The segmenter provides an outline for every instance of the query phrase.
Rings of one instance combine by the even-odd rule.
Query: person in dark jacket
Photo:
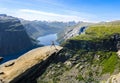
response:
[[[53,40],[51,43],[51,46],[49,47],[55,47],[56,51],[57,49]]]

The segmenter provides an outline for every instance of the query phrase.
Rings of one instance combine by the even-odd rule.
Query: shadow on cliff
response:
[[[50,67],[48,66],[52,63],[56,63],[55,64],[59,62],[63,62],[67,60],[67,58],[65,56],[59,55],[60,53],[64,52],[64,49],[60,50],[59,52],[55,53],[53,53],[50,57],[45,60],[44,60],[41,62],[37,64],[31,68],[26,71],[24,71],[26,72],[17,77],[9,83],[37,83],[37,80],[35,80],[39,77],[46,71],[47,67]]]

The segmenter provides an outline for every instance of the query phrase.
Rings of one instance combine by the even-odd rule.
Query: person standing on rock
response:
[[[51,46],[49,47],[55,47],[56,51],[57,49],[53,40],[51,43]]]

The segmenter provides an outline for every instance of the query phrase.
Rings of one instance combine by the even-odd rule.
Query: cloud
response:
[[[72,20],[77,21],[85,20],[86,19],[73,15],[65,15],[53,13],[40,11],[28,9],[21,9],[17,11],[16,16],[22,18],[23,18],[27,20],[40,20],[45,21],[43,20],[50,21],[63,21],[65,22],[70,21],[74,21]]]
[[[71,10],[72,9],[68,7],[63,3],[61,3],[57,0],[35,0],[35,3],[37,4],[38,3],[42,4],[40,5],[42,6],[36,5],[34,3],[33,5],[34,1],[30,0],[30,2],[26,3],[26,0],[25,3],[21,2],[22,1],[8,0],[1,0],[3,1],[2,4],[3,2],[6,3],[20,5],[22,5],[20,6],[24,8],[24,9],[17,7],[17,6],[13,8],[11,7],[9,7],[9,8],[5,6],[7,8],[4,8],[0,7],[0,13],[5,13],[9,15],[21,18],[28,20],[40,20],[45,21],[43,20],[48,21],[65,21],[63,22],[70,21],[91,21],[91,17],[92,18],[95,16],[90,14],[84,13],[83,13]],[[32,10],[31,8],[32,6]],[[36,9],[38,10],[35,10]]]
[[[79,21],[85,21],[89,22],[92,21],[88,19],[88,18],[93,17],[88,14],[84,14],[83,12],[83,14],[79,12],[71,11],[69,11],[65,10],[66,12],[66,14],[60,14],[48,12],[46,12],[38,10],[24,9],[16,9],[12,10],[14,9],[0,8],[0,13],[3,13],[13,16],[20,18],[22,18],[26,20],[32,20],[30,21],[34,20],[49,21],[64,21],[62,22],[74,21],[78,22]],[[86,18],[83,17],[87,17],[87,19]],[[71,12],[71,15],[70,13]]]
[[[60,1],[54,0],[36,0],[34,1],[38,1],[38,2],[47,4],[56,6],[63,7],[64,7],[63,2],[62,4],[58,2]]]

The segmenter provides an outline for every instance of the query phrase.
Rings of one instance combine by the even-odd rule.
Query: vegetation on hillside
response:
[[[120,34],[120,24],[116,23],[109,23],[111,24],[107,23],[109,24],[99,24],[90,26],[85,32],[85,34],[82,34],[78,36],[72,38],[71,40],[85,40],[96,41],[100,41],[101,39],[105,39],[110,37],[111,35],[116,34]]]
[[[112,75],[117,73],[120,72],[120,60],[116,53],[116,51],[119,49],[116,47],[120,38],[120,24],[115,22],[109,22],[111,23],[106,23],[98,24],[90,26],[88,27],[90,28],[86,29],[85,33],[82,34],[78,36],[72,38],[66,41],[63,45],[65,50],[57,56],[53,62],[57,60],[56,59],[58,59],[57,63],[52,63],[52,65],[50,65],[42,76],[38,79],[38,83],[64,83],[62,82],[69,83],[99,83],[106,80]],[[62,59],[63,59],[63,55],[65,60],[66,61],[61,62]],[[113,49],[118,49],[116,50]],[[62,58],[60,58],[61,57],[62,55]]]
[[[119,65],[120,60],[115,52],[105,52],[101,51],[93,52],[86,52],[85,50],[81,50],[77,51],[69,52],[69,50],[64,51],[64,53],[60,53],[59,55],[55,55],[58,57],[54,59],[53,60],[51,64],[46,70],[44,74],[38,79],[38,83],[64,83],[62,82],[70,83],[74,82],[75,83],[99,83],[100,80],[105,80],[111,75],[120,71],[120,63]],[[65,62],[60,61],[64,58],[59,58],[62,56],[67,57],[66,61]],[[58,60],[56,64],[56,59]],[[117,72],[115,71],[117,70]]]

